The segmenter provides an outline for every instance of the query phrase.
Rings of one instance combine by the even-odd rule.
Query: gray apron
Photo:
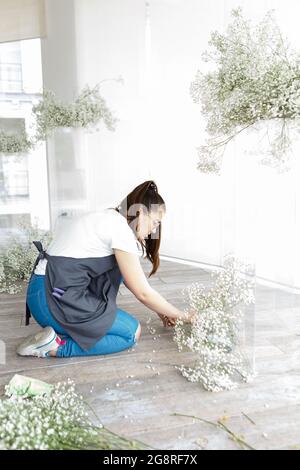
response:
[[[78,343],[81,348],[87,351],[106,334],[115,320],[117,308],[116,299],[122,277],[114,254],[102,257],[76,258],[50,255],[44,250],[40,241],[32,241],[39,253],[32,271],[29,282],[40,259],[46,258],[47,262],[45,274],[45,285],[47,305],[54,318],[64,329],[69,336]],[[26,325],[28,325],[31,314],[26,301]],[[59,297],[53,294],[54,288],[61,289],[63,293]]]

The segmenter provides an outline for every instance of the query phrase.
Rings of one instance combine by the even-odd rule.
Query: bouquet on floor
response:
[[[96,425],[90,420],[86,402],[75,390],[75,384],[71,379],[52,385],[30,377],[21,376],[16,374],[5,388],[5,394],[8,398],[0,401],[0,450],[7,450],[15,449],[20,450],[66,450],[70,449],[77,450],[110,450],[115,449],[138,450],[147,448],[144,444],[118,435],[108,430],[100,423]]]
[[[209,288],[195,282],[183,290],[189,305],[188,310],[192,309],[196,313],[191,323],[185,323],[177,320],[174,332],[174,340],[177,344],[179,351],[186,349],[196,353],[196,362],[191,368],[184,365],[175,367],[190,381],[201,383],[206,390],[217,392],[236,388],[240,380],[247,382],[253,378],[253,371],[243,347],[242,337],[245,318],[245,306],[255,303],[253,276],[249,275],[251,265],[246,265],[229,254],[225,259],[223,268],[211,273],[215,283]]]

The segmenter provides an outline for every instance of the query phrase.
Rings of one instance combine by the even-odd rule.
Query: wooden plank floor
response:
[[[243,385],[237,390],[215,394],[203,390],[200,385],[186,381],[173,366],[191,362],[194,356],[189,353],[179,353],[172,337],[172,328],[165,329],[157,315],[138,302],[125,286],[121,286],[118,297],[118,306],[136,316],[142,324],[142,338],[136,347],[118,354],[80,358],[23,358],[16,355],[16,347],[23,338],[39,329],[32,319],[30,326],[25,327],[23,317],[25,292],[16,295],[0,294],[0,305],[1,339],[6,343],[6,364],[0,364],[0,395],[4,394],[4,386],[16,372],[53,383],[69,378],[74,379],[80,392],[84,395],[103,423],[112,430],[129,437],[134,437],[157,449],[238,449],[237,444],[230,440],[226,432],[192,418],[172,415],[176,413],[196,416],[203,419],[215,421],[224,415],[228,417],[226,424],[231,430],[240,435],[253,447],[259,449],[285,449],[300,448],[300,296],[257,284],[255,352],[257,376],[252,383]],[[167,299],[179,308],[184,308],[181,290],[193,282],[210,283],[210,272],[202,269],[162,260],[161,265],[156,275],[149,280],[150,284]],[[142,260],[145,272],[149,273],[150,265]]]

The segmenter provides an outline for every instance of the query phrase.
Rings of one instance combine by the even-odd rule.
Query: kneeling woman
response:
[[[40,242],[33,242],[40,252],[33,269],[27,290],[26,301],[26,324],[31,315],[43,329],[39,332],[26,338],[16,351],[19,355],[45,357],[49,356],[64,357],[111,354],[130,348],[136,343],[141,334],[141,326],[136,318],[116,306],[116,298],[121,281],[130,290],[139,301],[158,314],[165,326],[174,326],[176,319],[182,318],[189,322],[193,315],[182,312],[167,301],[149,285],[139,261],[139,256],[145,256],[152,264],[152,270],[149,277],[157,271],[159,264],[159,249],[161,237],[161,220],[165,213],[165,204],[153,181],[146,181],[138,186],[124,198],[119,206],[85,214],[58,225],[47,251],[43,250]]]

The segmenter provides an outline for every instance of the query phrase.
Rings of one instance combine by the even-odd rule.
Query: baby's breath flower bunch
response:
[[[36,120],[36,140],[44,140],[52,133],[54,129],[61,127],[90,127],[95,126],[101,119],[110,131],[114,131],[117,120],[109,109],[104,98],[101,95],[99,89],[99,83],[93,88],[86,86],[77,97],[74,102],[68,103],[63,102],[57,98],[54,92],[49,90],[44,90],[41,101],[36,105],[34,105],[32,110]]]
[[[18,133],[10,133],[0,130],[0,153],[7,154],[17,154],[26,153],[33,147],[33,143],[25,131]]]
[[[32,225],[25,221],[24,217],[18,225],[20,229],[20,235],[12,235],[8,243],[8,244],[2,246],[0,252],[0,293],[4,293],[14,294],[22,291],[22,285],[24,281],[28,281],[35,261],[38,255],[38,250],[32,242],[32,240],[41,240],[44,246],[48,246],[52,239],[52,234],[48,231],[43,231],[37,228],[37,223]]]
[[[262,162],[279,168],[286,163],[286,155],[291,143],[287,126],[296,124],[299,132],[300,126],[300,54],[291,49],[290,45],[282,35],[274,17],[274,11],[269,11],[260,23],[254,26],[243,17],[241,8],[232,10],[233,20],[224,34],[213,32],[209,42],[210,50],[205,52],[202,57],[205,62],[210,62],[214,65],[208,73],[198,71],[195,80],[191,83],[190,92],[194,103],[201,102],[203,115],[207,118],[207,130],[209,137],[204,145],[198,148],[199,160],[197,168],[203,172],[219,174],[223,155],[227,144],[242,131],[263,120],[273,120],[276,132],[270,143],[269,154]]]
[[[244,319],[244,306],[255,302],[253,287],[254,283],[253,279],[247,279],[247,275],[240,273],[249,271],[252,265],[247,265],[236,259],[231,255],[226,255],[224,263],[224,268],[212,273],[212,277],[215,281],[213,287],[207,288],[197,282],[182,290],[189,305],[188,309],[196,312],[190,324],[179,320],[175,323],[174,338],[180,352],[184,347],[198,354],[194,367],[181,366],[177,367],[189,381],[200,382],[207,390],[215,392],[232,389],[238,386],[238,378],[248,382],[252,377],[252,372],[246,356],[242,353],[240,335]]]
[[[96,449],[140,449],[144,448],[141,443],[128,440],[111,432],[101,425],[94,425],[90,419],[83,397],[77,394],[74,382],[68,378],[68,381],[55,384],[50,394],[36,396],[29,398],[13,395],[9,398],[0,401],[0,449],[7,450],[15,449],[22,450],[62,450],[73,449],[77,450]],[[6,396],[10,395],[6,389]]]
[[[35,135],[30,137],[25,130],[18,133],[10,133],[0,130],[0,153],[7,154],[18,154],[28,152],[34,148],[39,141],[44,140],[57,128],[62,127],[76,128],[77,127],[91,128],[96,125],[99,121],[103,121],[107,129],[113,131],[118,120],[112,113],[108,107],[105,100],[100,93],[100,85],[104,80],[92,88],[86,85],[76,99],[71,103],[65,103],[58,99],[53,91],[44,89],[41,99],[38,104],[33,106],[32,111],[35,118]],[[115,79],[115,81],[123,83],[122,77]]]

